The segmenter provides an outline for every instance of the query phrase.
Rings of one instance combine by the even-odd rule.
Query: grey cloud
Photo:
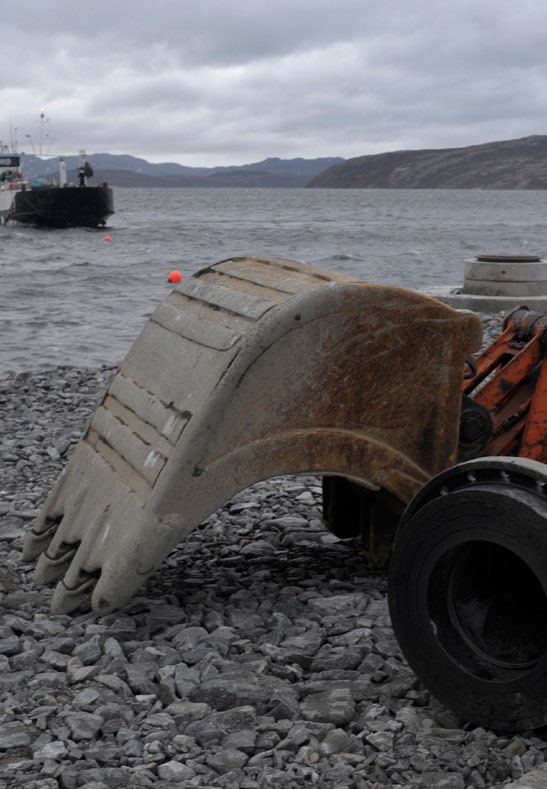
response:
[[[275,156],[358,155],[405,147],[449,147],[546,131],[547,9],[542,0],[498,1],[455,0],[449,5],[433,0],[393,0],[389,5],[370,0],[205,0],[197,4],[175,0],[90,0],[86,3],[53,0],[49,5],[32,0],[13,9],[3,42],[5,82],[0,87],[1,106],[22,132],[35,131],[38,108],[45,105],[57,147],[132,153],[156,160],[174,159],[186,164],[228,164]]]

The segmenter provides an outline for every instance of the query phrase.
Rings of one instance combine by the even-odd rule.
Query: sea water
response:
[[[232,256],[268,254],[311,263],[376,282],[419,289],[434,285],[461,285],[465,260],[485,252],[547,255],[547,191],[215,189],[114,189],[115,213],[106,229],[43,230],[15,224],[0,227],[0,372],[68,365],[91,367],[120,362],[153,310],[169,293],[168,273],[175,268],[187,276],[205,266]]]

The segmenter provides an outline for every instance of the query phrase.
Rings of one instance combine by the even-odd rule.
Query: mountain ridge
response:
[[[124,187],[216,187],[220,186],[245,187],[302,187],[314,176],[333,165],[345,161],[340,157],[282,159],[271,157],[257,163],[209,168],[201,167],[190,167],[170,162],[154,164],[132,155],[99,153],[86,156],[94,171],[94,182],[107,181],[112,185]],[[46,160],[32,154],[23,154],[22,167],[26,178],[58,178],[59,156]],[[77,170],[80,164],[80,156],[64,157],[70,181],[77,181]]]
[[[453,189],[547,189],[547,135],[534,135],[523,138],[481,144],[457,148],[403,150],[351,158],[320,173],[308,182],[306,188],[363,188],[402,189],[415,188],[432,189],[436,188]]]
[[[88,159],[94,170],[94,183],[105,181],[115,186],[139,188],[206,188],[217,187],[277,188],[422,189],[547,189],[547,135],[532,135],[527,137],[455,148],[400,150],[345,159],[336,157],[282,159],[273,156],[256,163],[211,167],[191,167],[172,162],[154,163],[131,155],[102,153],[89,155]],[[48,160],[27,153],[22,159],[23,171],[27,178],[44,177],[55,180],[58,176],[58,158]],[[70,182],[77,182],[77,168],[81,160],[75,156],[65,158]]]

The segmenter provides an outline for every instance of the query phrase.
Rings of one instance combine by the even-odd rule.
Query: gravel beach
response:
[[[501,789],[544,763],[547,740],[544,731],[504,737],[458,719],[430,696],[406,665],[393,634],[387,608],[385,574],[368,570],[354,541],[340,541],[324,529],[321,519],[321,488],[318,478],[278,478],[260,483],[235,497],[180,545],[126,609],[102,618],[90,613],[52,616],[48,611],[52,590],[32,585],[33,566],[21,561],[22,538],[78,440],[114,372],[113,367],[96,370],[61,367],[51,370],[0,376],[0,571],[0,789],[112,789],[122,787],[260,789],[316,786],[322,789],[410,789],[421,786],[442,789]],[[499,316],[484,316],[486,340],[498,332]]]

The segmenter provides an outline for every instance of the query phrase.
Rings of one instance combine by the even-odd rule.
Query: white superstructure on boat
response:
[[[8,146],[0,143],[0,219],[4,224],[11,213],[16,193],[27,185],[23,180],[20,168],[21,155],[10,151]]]

